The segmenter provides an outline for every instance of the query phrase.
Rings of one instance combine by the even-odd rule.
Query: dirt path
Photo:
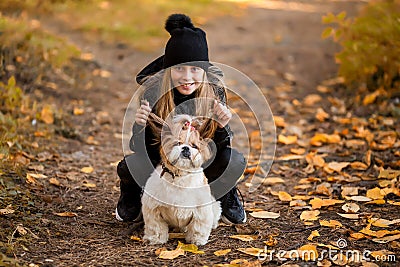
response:
[[[240,233],[255,233],[264,237],[277,233],[280,247],[288,250],[299,247],[310,231],[289,232],[294,228],[303,229],[304,225],[293,217],[299,217],[295,210],[275,201],[273,197],[264,193],[267,188],[260,188],[255,194],[249,194],[244,184],[240,184],[248,207],[260,202],[260,208],[281,213],[280,221],[271,223],[250,218],[245,231],[232,227],[222,226],[212,233],[209,244],[203,247],[206,255],[190,253],[173,261],[164,261],[157,258],[155,251],[160,246],[151,246],[129,239],[131,235],[142,237],[143,232],[140,226],[117,222],[114,218],[115,205],[119,195],[118,180],[115,170],[115,163],[123,157],[120,135],[125,110],[136,87],[134,76],[145,64],[160,54],[161,50],[151,54],[144,54],[117,44],[111,47],[88,40],[79,34],[54,23],[43,23],[49,30],[61,32],[85,51],[93,53],[101,69],[111,72],[111,77],[98,80],[90,91],[71,93],[76,98],[83,101],[85,114],[75,119],[77,131],[84,137],[93,136],[98,145],[66,140],[51,152],[58,156],[46,162],[47,175],[56,177],[63,183],[61,187],[50,186],[42,196],[46,203],[43,207],[46,211],[35,230],[40,239],[29,247],[30,251],[18,257],[21,261],[49,266],[197,266],[227,263],[235,259],[246,259],[253,262],[256,258],[239,253],[235,248],[248,247],[248,243],[229,240],[228,235]],[[358,5],[354,3],[337,2],[303,1],[289,10],[271,9],[268,5],[261,8],[249,8],[244,16],[236,17],[227,16],[210,21],[202,26],[207,33],[212,60],[229,65],[245,73],[263,89],[275,115],[283,116],[288,124],[315,116],[312,112],[296,113],[291,105],[293,99],[302,100],[307,94],[318,93],[315,87],[324,80],[335,76],[336,69],[333,56],[338,47],[329,41],[323,41],[319,37],[322,31],[321,16],[329,11],[334,12],[345,10],[354,13]],[[288,185],[293,185],[297,179],[303,177],[299,165],[282,165],[277,162],[274,166],[274,175],[285,170],[286,185],[281,185],[273,190],[289,190]],[[74,211],[78,216],[70,218],[54,216],[54,212]],[[233,252],[223,257],[217,257],[212,252],[230,247]],[[82,173],[80,168],[92,166],[94,171],[88,174]],[[176,248],[177,240],[172,240],[165,246],[170,249]],[[279,266],[283,261],[272,261],[266,266]],[[287,151],[278,147],[277,156],[284,155]],[[324,239],[336,233],[326,231]],[[263,243],[251,244],[260,247]],[[299,262],[303,266],[309,265]],[[318,125],[323,128],[328,126]]]

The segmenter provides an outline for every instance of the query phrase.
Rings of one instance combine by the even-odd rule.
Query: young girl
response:
[[[139,73],[136,78],[137,82],[146,88],[141,98],[141,104],[135,115],[135,122],[133,126],[130,147],[135,153],[125,157],[118,165],[117,172],[120,179],[120,187],[121,193],[116,210],[116,218],[121,221],[141,221],[141,193],[146,181],[156,166],[160,163],[159,144],[154,142],[155,137],[146,122],[150,111],[165,120],[169,116],[179,114],[199,115],[213,118],[208,128],[208,133],[215,145],[216,151],[215,157],[205,165],[204,171],[214,195],[221,202],[222,212],[222,220],[229,224],[238,224],[246,222],[246,214],[237,193],[235,184],[245,169],[246,162],[242,154],[230,147],[232,132],[228,124],[232,116],[226,105],[226,93],[220,69],[209,63],[207,42],[205,32],[198,28],[194,27],[189,17],[181,14],[173,14],[166,20],[165,29],[172,35],[165,46],[165,54],[152,62]]]

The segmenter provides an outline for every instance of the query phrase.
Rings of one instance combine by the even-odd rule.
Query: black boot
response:
[[[231,224],[242,224],[246,222],[247,221],[247,217],[243,206],[242,203],[239,198],[237,193],[237,189],[235,185],[229,192],[220,199],[219,199],[221,202],[222,214],[221,218],[224,223]]]
[[[137,184],[130,173],[127,165],[125,159],[118,164],[117,171],[118,175],[120,178],[120,196],[117,204],[116,211],[116,220],[127,222],[128,221],[138,222],[142,220],[141,207],[141,188]]]

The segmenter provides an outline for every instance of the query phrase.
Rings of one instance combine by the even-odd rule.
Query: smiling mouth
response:
[[[189,87],[195,84],[195,82],[191,83],[184,83],[180,85],[184,87]]]

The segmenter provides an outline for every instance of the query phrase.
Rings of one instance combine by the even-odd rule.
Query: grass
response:
[[[168,34],[163,28],[165,20],[170,13],[184,13],[190,16],[196,25],[202,25],[208,20],[215,17],[228,14],[236,14],[240,12],[241,8],[234,4],[221,1],[209,0],[190,0],[186,1],[176,0],[116,0],[112,1],[96,0],[81,1],[67,0],[55,0],[51,1],[35,0],[25,2],[21,0],[5,0],[0,6],[0,10],[18,10],[24,9],[34,16],[51,14],[63,23],[76,30],[82,31],[89,37],[108,43],[125,43],[143,51],[151,51],[161,46],[165,41]],[[39,6],[40,13],[34,10]],[[14,5],[14,9],[9,6]]]

